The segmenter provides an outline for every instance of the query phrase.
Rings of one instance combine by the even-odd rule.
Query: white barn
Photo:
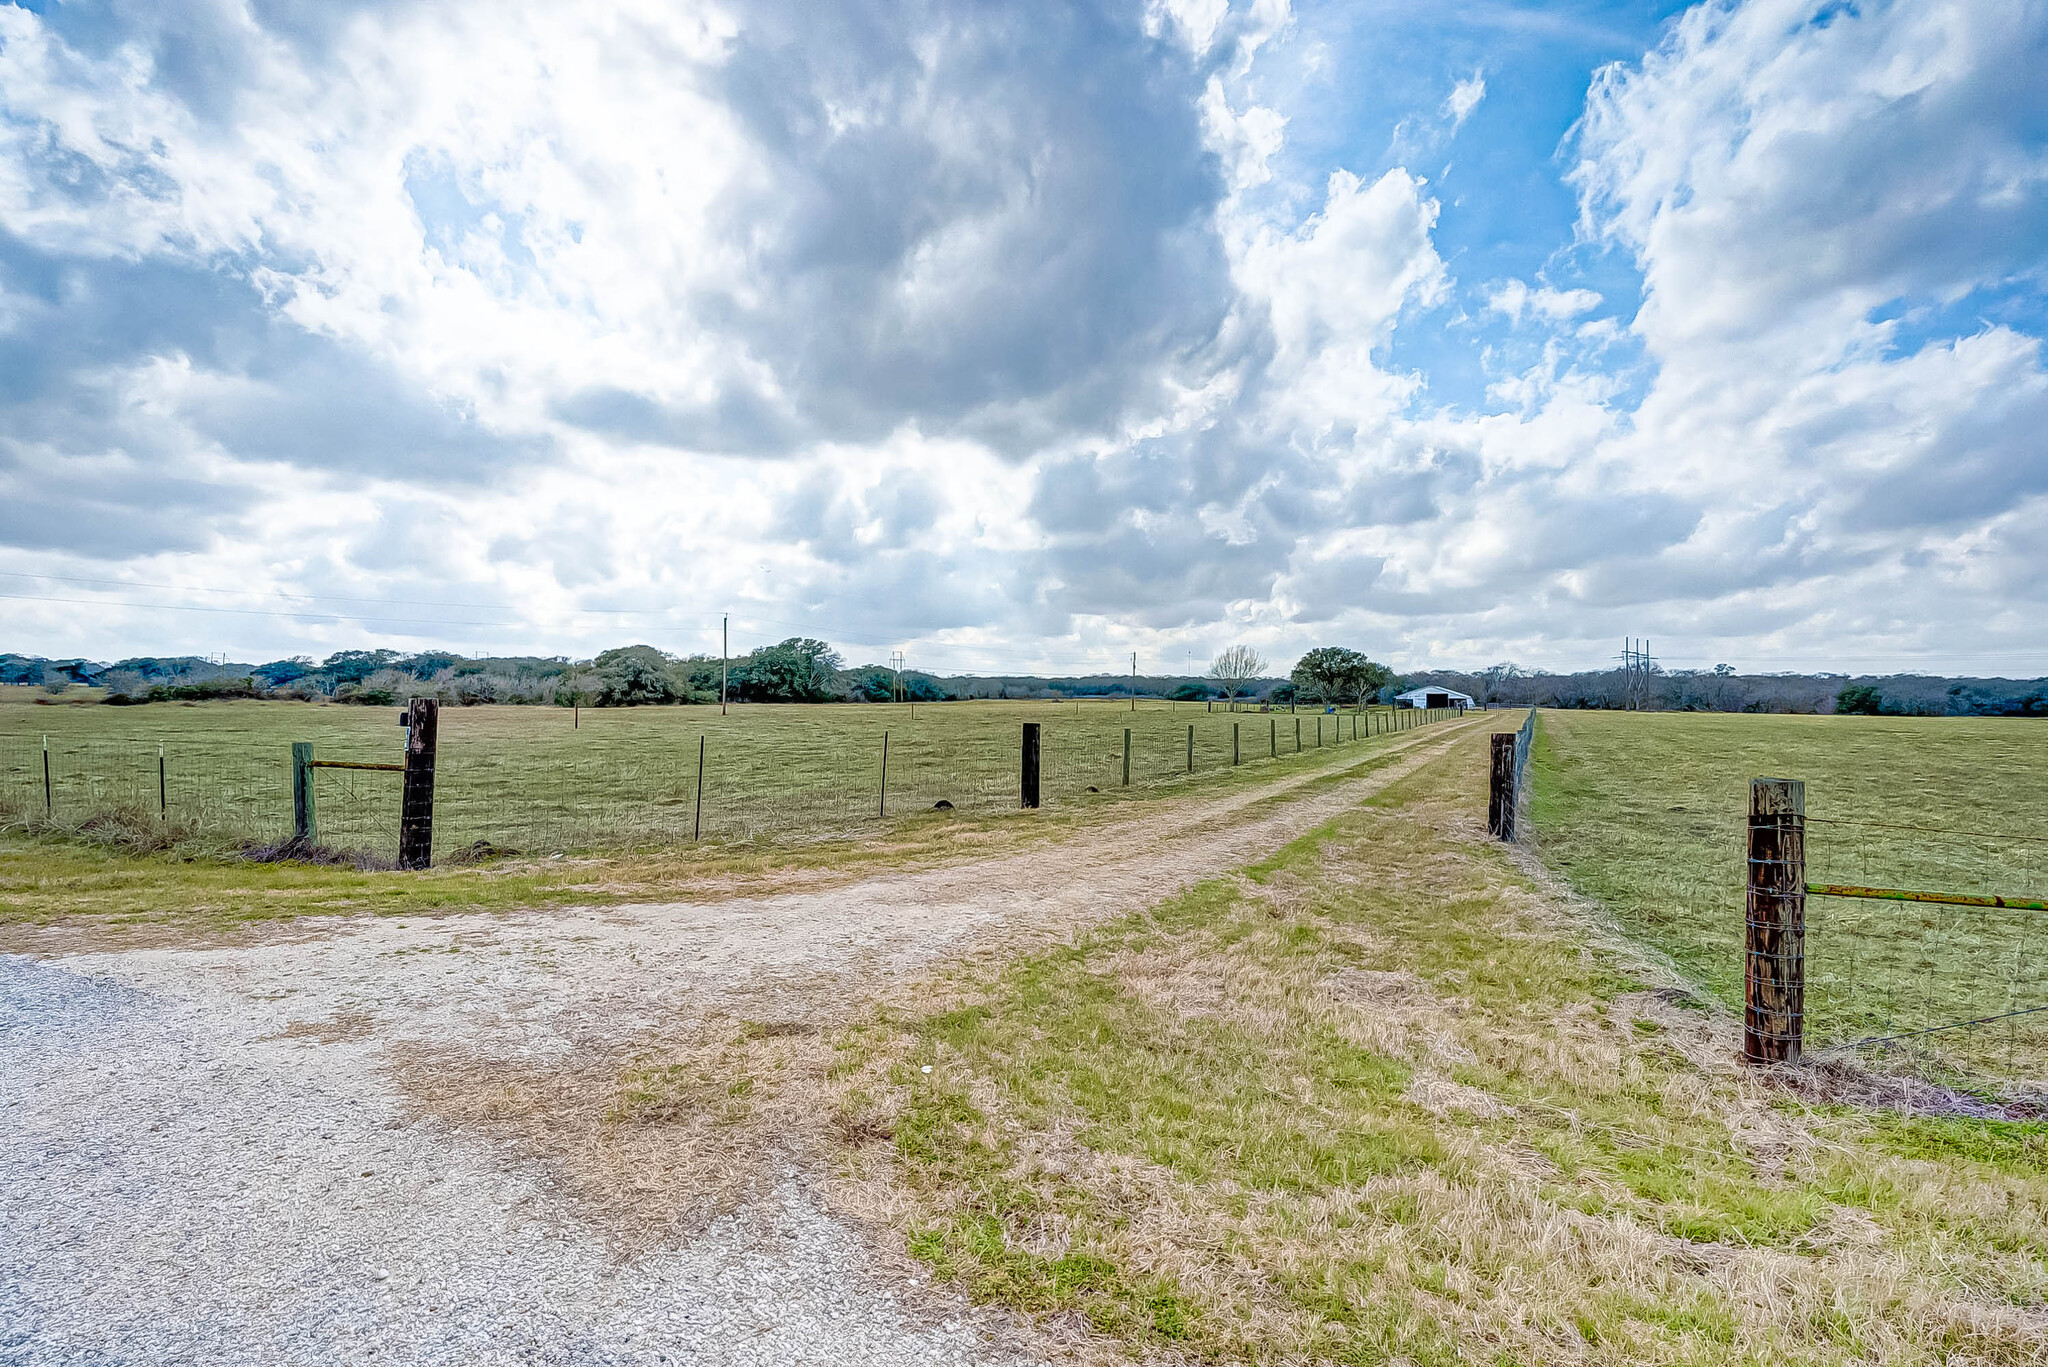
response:
[[[1423,686],[1397,695],[1394,700],[1396,705],[1416,709],[1457,708],[1468,708],[1474,706],[1474,699],[1469,695],[1443,687]]]

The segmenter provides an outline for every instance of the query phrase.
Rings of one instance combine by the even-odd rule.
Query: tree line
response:
[[[97,685],[105,702],[119,704],[243,697],[284,697],[383,705],[414,696],[437,696],[444,702],[606,707],[717,702],[722,671],[730,698],[743,702],[860,702],[1137,696],[1164,699],[1355,705],[1382,701],[1419,684],[1454,688],[1490,705],[1620,709],[1636,699],[1654,710],[1909,715],[2048,716],[2048,680],[1918,675],[1862,676],[1822,673],[1739,673],[1725,664],[1710,670],[1661,670],[1634,677],[1617,669],[1558,674],[1501,663],[1482,670],[1401,674],[1349,647],[1323,646],[1307,651],[1284,677],[1248,645],[1219,652],[1205,675],[942,675],[870,664],[849,667],[824,641],[794,636],[721,661],[717,656],[668,654],[648,645],[625,646],[579,661],[561,657],[466,657],[446,651],[343,650],[319,660],[297,657],[258,664],[222,663],[193,656],[133,657],[109,664],[0,653],[0,684],[28,684],[59,694],[79,685]]]

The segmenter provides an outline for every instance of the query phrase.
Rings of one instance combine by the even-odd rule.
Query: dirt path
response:
[[[0,1361],[805,1362],[1014,1361],[985,1324],[882,1276],[792,1170],[766,1199],[677,1246],[623,1263],[514,1154],[410,1107],[389,1074],[396,1050],[456,1048],[475,1058],[542,1067],[674,1030],[681,1021],[724,1010],[763,1019],[832,1019],[874,989],[941,960],[1045,936],[1149,903],[1262,856],[1436,756],[1480,720],[1431,728],[1323,770],[996,858],[776,897],[492,916],[341,921],[319,936],[237,946],[0,959]]]

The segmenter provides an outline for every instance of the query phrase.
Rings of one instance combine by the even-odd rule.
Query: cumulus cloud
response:
[[[1724,659],[1744,635],[1918,652],[1962,640],[1952,604],[1981,595],[1994,648],[2026,638],[2013,606],[2041,595],[2043,466],[2028,444],[2048,416],[2037,307],[2048,207],[2040,9],[2010,0],[1820,7],[1784,0],[1710,0],[1677,18],[1643,57],[1596,71],[1565,157],[1579,235],[1547,260],[1472,268],[1441,240],[1460,201],[1423,156],[1484,135],[1515,81],[1443,72],[1407,113],[1334,147],[1315,119],[1333,49],[1281,0],[1154,0],[1146,6],[914,3],[314,4],[206,0],[183,7],[91,2],[0,15],[0,559],[17,570],[72,559],[305,591],[521,603],[504,645],[562,650],[617,637],[628,604],[689,648],[725,606],[859,640],[969,651],[1050,636],[1049,652],[1182,649],[1240,635],[1279,655],[1336,633],[1413,662],[1463,654],[1574,664],[1599,637],[1650,633]],[[16,622],[78,646],[153,626],[114,613],[88,627],[25,607]],[[1464,346],[1479,377],[1465,406],[1437,399],[1431,366]],[[1890,616],[1842,617],[1844,598],[1884,600]],[[1608,252],[1629,271],[1575,274]]]
[[[1765,0],[1690,10],[1642,63],[1600,72],[1588,100],[1572,179],[1581,193],[1583,231],[1631,251],[1646,281],[1634,331],[1660,368],[1626,442],[1642,483],[1674,492],[1716,490],[1701,531],[1668,557],[1680,590],[1703,605],[1719,594],[1756,593],[1823,629],[1834,603],[1886,600],[1909,627],[1887,639],[2012,650],[2023,638],[1976,633],[2000,618],[1997,601],[1973,598],[1997,524],[2039,497],[2040,465],[2018,434],[2047,420],[2038,337],[1962,315],[1955,331],[1914,337],[1906,320],[1956,302],[2038,287],[2048,214],[2048,161],[2040,136],[2048,98],[2032,75],[2048,51],[2048,21],[2037,8],[2005,3],[1873,5],[1850,10]]]

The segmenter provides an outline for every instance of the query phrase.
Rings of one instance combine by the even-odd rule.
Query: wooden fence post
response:
[[[159,790],[160,818],[167,821],[168,817],[167,796],[167,770],[164,743],[160,742],[159,747]]]
[[[1299,754],[1302,750],[1302,733],[1301,722],[1298,716],[1294,719],[1295,741],[1295,752]]]
[[[1277,759],[1277,718],[1271,718],[1269,722],[1269,758]]]
[[[1750,1063],[1798,1063],[1803,1047],[1803,956],[1805,885],[1803,780],[1759,778],[1752,781],[1747,850],[1744,1057]]]
[[[404,765],[398,863],[401,869],[412,870],[427,869],[431,864],[433,809],[438,721],[438,701],[415,698],[408,703],[406,752]]]
[[[1186,772],[1192,774],[1194,770],[1194,726],[1190,724],[1187,735],[1186,752]]]
[[[1021,806],[1026,809],[1037,809],[1040,805],[1041,749],[1041,724],[1033,722],[1025,722],[1022,731],[1021,782]]]
[[[294,742],[292,746],[293,840],[297,842],[310,845],[317,840],[317,832],[313,765],[314,745],[307,742]]]
[[[704,770],[705,766],[706,737],[700,734],[700,745],[697,769],[695,805],[693,824],[693,843],[701,838],[701,824]]]
[[[1123,732],[1122,780],[1123,786],[1129,786],[1130,778],[1132,735],[1132,728],[1126,727]]]
[[[1515,837],[1515,756],[1516,736],[1512,733],[1496,733],[1491,738],[1488,825],[1489,834],[1504,841],[1512,841]]]
[[[885,729],[881,760],[880,789],[878,803],[878,818],[886,817],[886,786],[889,750],[889,732]]]
[[[1232,760],[1233,768],[1241,763],[1240,741],[1240,723],[1234,721],[1232,729]]]

